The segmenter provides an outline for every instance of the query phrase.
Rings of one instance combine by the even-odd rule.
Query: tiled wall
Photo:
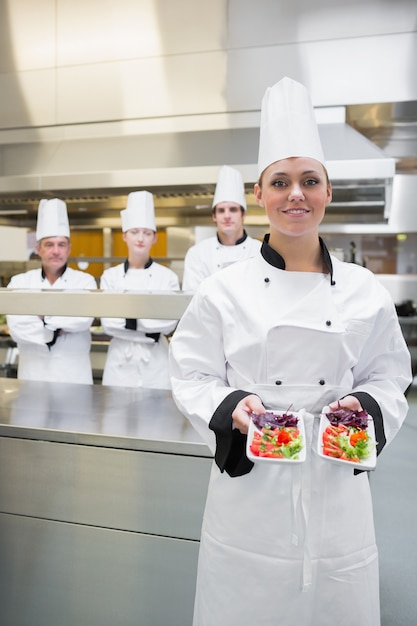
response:
[[[83,124],[106,121],[204,115],[257,110],[266,87],[287,74],[311,87],[315,107],[417,99],[417,73],[415,69],[417,4],[412,0],[399,0],[395,3],[384,0],[322,0],[285,3],[274,0],[140,0],[3,0],[0,4],[0,129],[33,128],[45,126]],[[201,129],[207,122],[201,116]]]

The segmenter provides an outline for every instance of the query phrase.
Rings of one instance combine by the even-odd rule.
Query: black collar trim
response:
[[[243,234],[243,236],[236,241],[234,245],[238,245],[242,243],[246,240],[248,236],[246,231],[244,229]],[[217,232],[217,236],[218,242],[222,245],[223,245],[221,241],[220,240],[218,233]]]
[[[61,269],[61,271],[59,275],[59,277],[62,277],[65,272],[67,268],[67,264],[65,264]],[[41,276],[42,280],[45,280],[47,278],[44,269],[42,265],[41,272]]]
[[[152,265],[153,261],[153,260],[150,256],[148,260],[145,264],[144,269],[147,269]],[[129,262],[127,258],[124,263],[124,273],[126,274],[129,269]]]
[[[333,287],[336,283],[334,279],[333,267],[332,262],[330,255],[330,254],[324,241],[320,236],[319,240],[323,255],[323,260],[329,272],[330,276],[330,283]]]
[[[270,235],[266,233],[261,248],[261,252],[262,256],[267,263],[278,269],[285,270],[286,267],[284,258],[276,251],[270,247],[269,242]],[[325,243],[321,237],[319,237],[319,241],[323,256],[323,261],[329,272],[330,276],[330,283],[333,287],[336,284],[333,277],[333,267],[330,255]]]
[[[269,245],[269,241],[270,235],[266,234],[262,243],[261,250],[262,256],[267,263],[278,269],[285,270],[285,262],[282,256],[272,248]]]

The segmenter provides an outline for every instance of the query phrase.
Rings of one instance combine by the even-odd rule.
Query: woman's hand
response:
[[[236,406],[232,414],[233,422],[233,427],[238,429],[243,434],[247,434],[249,426],[249,416],[251,412],[262,414],[266,411],[260,399],[257,395],[249,395],[242,399]]]
[[[329,404],[329,408],[333,411],[340,409],[345,409],[355,411],[363,411],[362,407],[358,399],[354,396],[348,395],[340,400],[333,402]]]

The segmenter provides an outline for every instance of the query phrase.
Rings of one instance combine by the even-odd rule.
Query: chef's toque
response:
[[[221,202],[233,202],[239,204],[245,211],[247,210],[243,179],[241,173],[237,170],[224,164],[220,170],[213,199],[212,208]]]
[[[50,200],[42,199],[39,204],[38,209],[36,233],[36,240],[39,241],[44,238],[61,236],[69,238],[70,236],[70,231],[66,203],[58,198],[55,198]]]
[[[155,216],[153,196],[149,191],[139,191],[137,192],[133,192],[128,195],[126,209],[122,210],[121,213],[122,231],[125,232],[131,229],[138,228],[150,229],[156,232]]]
[[[291,157],[307,157],[317,160],[326,167],[325,160],[313,107],[308,91],[303,85],[289,78],[285,77],[273,86],[268,88],[262,100],[258,165],[258,175],[260,176],[265,169],[274,162]]]

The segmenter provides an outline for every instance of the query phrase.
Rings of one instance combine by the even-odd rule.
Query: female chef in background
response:
[[[105,385],[170,389],[168,368],[168,342],[166,336],[176,328],[177,320],[102,318],[101,322],[104,332],[112,337],[108,349],[102,382]],[[171,269],[154,262],[150,256],[150,249],[157,240],[153,196],[147,191],[129,193],[126,210],[121,211],[123,237],[128,249],[128,257],[125,262],[104,271],[100,283],[100,289],[114,291],[133,291],[150,292],[179,290],[179,279]]]
[[[263,623],[267,626],[352,626],[376,626],[380,625],[378,563],[368,474],[320,457],[317,453],[319,415],[325,405],[367,410],[375,420],[379,454],[398,432],[408,409],[403,393],[411,381],[410,358],[390,296],[371,272],[357,265],[345,263],[331,256],[319,234],[319,227],[332,195],[315,118],[307,90],[286,77],[265,93],[262,105],[259,156],[259,180],[254,189],[258,204],[264,207],[271,227],[258,255],[217,272],[203,282],[178,325],[171,344],[172,393],[179,408],[188,417],[214,454],[201,540],[193,626],[252,626]],[[305,411],[307,461],[293,465],[250,462],[244,453],[250,412],[263,413],[266,409]]]

